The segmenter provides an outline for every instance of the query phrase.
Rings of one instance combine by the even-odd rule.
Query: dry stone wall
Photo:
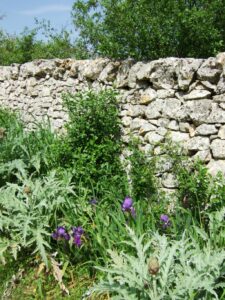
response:
[[[216,57],[205,59],[179,58],[169,58],[146,62],[136,62],[132,60],[120,61],[112,61],[108,59],[86,60],[80,61],[71,59],[39,60],[21,65],[4,66],[0,67],[0,106],[20,110],[23,118],[28,127],[33,127],[33,121],[40,121],[45,116],[49,117],[54,128],[60,129],[67,120],[68,116],[62,105],[61,92],[69,92],[74,93],[92,88],[97,90],[114,87],[119,91],[120,111],[123,127],[123,135],[124,143],[127,143],[131,134],[137,135],[141,139],[143,151],[153,150],[157,156],[159,149],[156,143],[163,142],[168,135],[175,142],[181,143],[189,152],[191,156],[198,156],[207,163],[210,170],[213,174],[220,170],[225,174],[225,53],[221,53]],[[173,188],[173,182],[169,174],[165,179],[164,187]]]

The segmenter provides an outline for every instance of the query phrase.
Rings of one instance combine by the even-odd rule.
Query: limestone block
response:
[[[175,98],[166,98],[168,99],[164,99],[162,110],[162,116],[165,117],[170,118],[174,118],[174,117],[179,110],[180,110],[181,106],[181,101]]]
[[[134,64],[130,69],[128,76],[128,85],[130,88],[134,88],[137,87],[137,75],[138,71],[142,68],[143,64],[142,62],[138,62]]]
[[[200,160],[205,162],[209,162],[212,158],[210,150],[200,150],[202,151],[198,151],[193,157],[195,159],[200,159]]]
[[[144,138],[144,140],[150,143],[150,144],[154,144],[153,145],[163,141],[164,139],[164,137],[154,132],[150,132],[146,134]]]
[[[222,172],[222,173],[225,177],[225,161],[223,160],[212,160],[208,163],[207,167],[209,171],[209,173],[213,175],[214,176],[215,176],[219,173],[217,172]]]
[[[213,158],[220,159],[225,159],[225,140],[218,139],[214,139],[216,140],[213,140],[211,144],[211,148],[213,156]]]
[[[162,176],[162,178],[161,182],[163,186],[163,187],[168,188],[174,188],[178,187],[178,183],[175,175],[171,173],[165,173]]]
[[[143,116],[144,114],[144,107],[141,105],[131,105],[128,111],[128,115],[134,117]]]
[[[140,104],[147,104],[151,102],[156,99],[157,95],[156,91],[153,89],[151,88],[147,88],[149,89],[146,89],[140,97]]]
[[[199,135],[208,136],[206,135],[216,134],[218,130],[217,129],[215,126],[215,125],[206,124],[202,124],[196,128],[196,134]]]
[[[172,131],[169,134],[169,136],[173,142],[178,143],[186,141],[189,139],[189,134],[187,133]]]
[[[156,119],[160,117],[161,117],[161,112],[163,108],[164,102],[164,100],[160,99],[156,99],[156,100],[150,103],[147,107],[145,111],[145,115],[147,118],[148,119]]]
[[[121,119],[123,120],[121,120],[123,125],[127,127],[130,126],[132,119],[131,117],[127,116],[126,116]]]
[[[179,129],[179,125],[177,121],[175,120],[171,120],[169,124],[168,123],[167,128],[173,130],[178,131]]]
[[[207,90],[192,90],[191,92],[186,95],[183,96],[184,101],[185,100],[189,100],[204,99],[209,98],[211,96],[211,92]]]
[[[120,62],[109,62],[106,66],[102,71],[99,76],[98,80],[102,82],[108,83],[109,82],[113,82],[116,78],[118,69],[120,65]]]
[[[182,59],[179,66],[178,73],[178,85],[181,90],[186,90],[190,87],[189,86],[193,79],[193,77],[195,73],[198,69],[202,63],[204,61],[201,59],[195,59],[189,58],[187,59]]]
[[[219,104],[213,103],[212,106],[211,111],[207,119],[207,123],[220,123],[224,124],[225,122],[225,110],[221,109],[218,105]]]
[[[192,138],[186,143],[186,148],[190,151],[195,151],[208,150],[210,145],[210,140],[208,139],[210,138],[197,136]]]
[[[173,98],[175,95],[175,90],[171,89],[166,89],[168,90],[163,89],[159,89],[158,91],[157,89],[157,98],[163,99],[168,98]]]
[[[156,131],[157,129],[157,127],[152,124],[147,122],[147,123],[142,124],[141,129],[140,127],[139,133],[141,136],[146,134],[147,132],[152,131]]]
[[[212,58],[212,57],[204,61],[204,62],[198,70],[197,73],[197,78],[204,81],[208,81],[212,83],[217,83],[222,72],[222,70],[221,66],[218,65],[216,58]]]
[[[225,138],[225,126],[223,126],[219,129],[218,136],[219,138],[224,140]]]

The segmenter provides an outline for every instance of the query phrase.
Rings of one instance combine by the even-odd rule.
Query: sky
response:
[[[52,26],[53,27],[60,30],[64,25],[68,30],[74,30],[72,23],[71,13],[74,0],[0,0],[0,15],[4,15],[4,18],[0,20],[0,28],[7,32],[11,34],[17,34],[22,32],[25,26],[31,29],[31,28],[35,27],[35,23],[34,19],[42,20],[45,19],[50,21]]]

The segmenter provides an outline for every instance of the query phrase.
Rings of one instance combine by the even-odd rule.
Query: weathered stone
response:
[[[217,83],[219,79],[220,75],[222,71],[221,67],[218,64],[216,58],[208,58],[201,66],[198,70],[197,73],[197,78],[204,81],[208,81],[212,83]]]
[[[128,111],[128,115],[134,117],[136,117],[144,115],[144,107],[140,105],[131,105]]]
[[[225,138],[225,126],[223,126],[219,129],[218,136],[219,138],[224,140]]]
[[[200,160],[205,162],[209,162],[212,158],[210,150],[200,150],[202,151],[198,151],[193,157],[195,159],[200,159]]]
[[[139,131],[140,136],[141,135],[145,135],[147,132],[152,131],[156,131],[157,127],[152,124],[148,123],[144,123],[141,127]]]
[[[222,67],[223,69],[225,66],[225,52],[223,52],[219,53],[216,57],[216,63]]]
[[[162,175],[162,179],[161,184],[162,182],[163,187],[168,188],[174,188],[178,187],[178,183],[175,175],[171,173],[165,173]]]
[[[182,59],[179,66],[178,75],[178,85],[181,90],[186,90],[190,87],[189,86],[193,79],[195,73],[198,69],[202,63],[204,61],[201,59]]]
[[[180,110],[182,111],[183,109],[184,113],[184,116],[186,112],[186,119],[190,120],[198,124],[204,123],[208,118],[210,114],[212,107],[212,101],[208,99],[203,99],[205,100],[194,100],[186,102],[181,108]],[[177,114],[179,118],[179,110],[177,113]]]
[[[211,175],[216,176],[220,171],[225,177],[225,161],[223,160],[211,160],[207,166],[208,169],[210,174],[213,174]]]
[[[178,143],[186,141],[189,139],[189,134],[187,133],[172,131],[169,134],[169,136],[173,142]]]
[[[225,109],[225,103],[219,103],[219,107],[223,109],[224,111]]]
[[[209,149],[210,142],[209,144],[209,139],[210,138],[197,136],[192,138],[186,143],[186,148],[190,151],[198,151],[205,150]]]
[[[225,159],[225,140],[216,139],[214,140],[213,140],[211,144],[211,148],[213,156],[213,158],[220,159]]]
[[[140,104],[147,104],[151,102],[156,99],[157,95],[156,91],[151,88],[148,88],[148,89],[144,91],[144,92],[140,97]]]
[[[219,81],[217,85],[216,92],[218,94],[224,94],[225,92],[225,74],[222,76],[221,76]]]
[[[108,59],[97,59],[95,60],[87,60],[83,66],[81,67],[79,67],[79,79],[81,80],[84,78],[88,79],[93,80],[97,79],[109,61]]]
[[[179,130],[182,132],[189,132],[189,130],[190,124],[186,122],[180,122],[179,125]]]
[[[164,100],[160,99],[156,99],[156,100],[150,103],[147,107],[145,111],[145,116],[149,119],[155,119],[160,117],[161,116],[161,112],[163,108]]]
[[[169,98],[164,100],[162,108],[162,116],[165,117],[170,118],[174,118],[174,117],[179,110],[180,110],[181,106],[181,101],[175,98]]]
[[[150,132],[146,134],[144,138],[144,140],[150,143],[151,144],[156,144],[163,141],[164,137],[154,132]]]
[[[184,101],[185,100],[189,100],[204,99],[209,98],[211,94],[208,90],[194,90],[192,91],[188,94],[183,96]]]
[[[179,125],[177,121],[175,120],[174,120],[170,121],[170,122],[167,126],[167,128],[173,130],[178,131],[179,129]]]
[[[158,134],[162,136],[165,136],[167,132],[167,129],[163,127],[159,127],[159,129],[158,127],[156,131],[157,133]]]
[[[108,63],[104,69],[103,69],[98,78],[98,80],[105,83],[112,82],[116,79],[118,69],[120,65],[120,62],[112,62]]]
[[[219,108],[218,104],[214,103],[212,105],[211,111],[207,119],[207,123],[220,123],[224,124],[225,122],[225,111],[223,109]]]
[[[137,62],[139,63],[134,64],[130,69],[128,76],[128,85],[130,88],[134,88],[137,87],[137,74],[140,69],[141,69],[144,64],[141,62]]]
[[[129,59],[124,61],[123,61],[120,66],[117,73],[116,82],[116,87],[118,88],[127,87],[128,85],[128,77],[130,69],[133,66],[134,62],[133,60]]]
[[[127,117],[123,117],[122,120],[122,124],[127,127],[128,126],[130,126],[132,119],[131,117],[125,116]]]
[[[216,102],[220,102],[218,103],[223,102],[225,102],[225,94],[219,94],[221,95],[217,95],[213,97],[213,101]]]
[[[205,136],[217,133],[217,131],[218,131],[214,125],[207,124],[203,124],[199,126],[196,129],[196,133],[197,135],[201,135]]]
[[[163,99],[168,98],[173,98],[175,95],[175,90],[170,89],[164,90],[166,89],[160,89],[158,90],[157,91],[157,98]]]

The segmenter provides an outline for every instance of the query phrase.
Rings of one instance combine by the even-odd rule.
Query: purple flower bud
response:
[[[51,236],[52,236],[53,239],[58,239],[58,235],[57,232],[53,232]]]
[[[89,204],[92,205],[97,205],[97,200],[95,199],[91,199],[90,201],[89,199]]]
[[[73,243],[76,244],[77,247],[80,247],[82,245],[81,236],[82,235],[76,235],[74,238],[74,239]]]
[[[170,221],[168,215],[163,214],[160,216],[160,220],[164,223],[162,225],[165,230],[169,225],[170,227]]]
[[[125,212],[127,212],[132,213],[130,214],[134,217],[136,216],[136,212],[133,206],[133,202],[132,197],[131,199],[128,195],[124,200],[121,207],[122,207],[122,211]]]
[[[56,231],[59,237],[64,237],[62,236],[66,233],[66,229],[63,227],[58,227]]]
[[[72,232],[73,237],[77,235],[82,235],[84,232],[83,228],[80,226],[76,227],[72,227],[73,234]]]
[[[67,233],[65,233],[64,236],[65,240],[69,241],[70,239],[70,235]]]
[[[125,197],[125,198],[122,205],[122,210],[125,211],[130,211],[131,208],[133,204],[132,198],[128,197]]]

